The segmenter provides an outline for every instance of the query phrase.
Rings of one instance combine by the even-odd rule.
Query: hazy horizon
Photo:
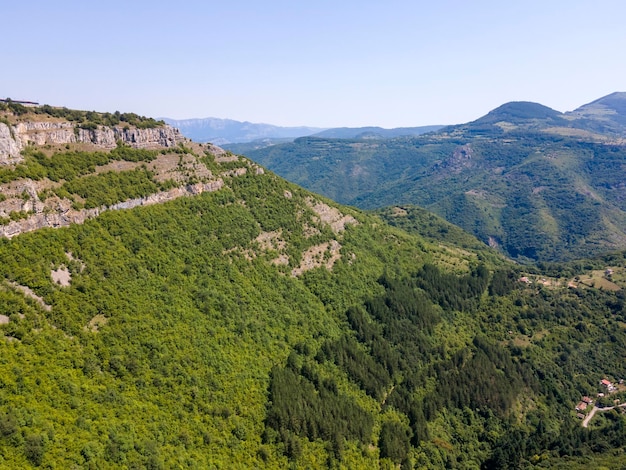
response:
[[[114,0],[101,5],[79,2],[10,2],[2,8],[6,18],[16,18],[3,26],[11,47],[5,47],[5,72],[0,79],[0,96],[86,110],[133,112],[149,116],[185,119],[209,117],[293,127],[407,127],[468,122],[509,101],[535,101],[564,113],[608,94],[625,89],[626,64],[620,59],[626,35],[620,21],[626,12],[626,4],[616,1],[530,1],[520,4],[485,1],[471,3],[455,1],[429,3],[402,1],[320,2],[304,4],[282,1],[261,4],[247,0],[235,0],[230,3],[190,1],[175,4],[141,0],[130,3]]]

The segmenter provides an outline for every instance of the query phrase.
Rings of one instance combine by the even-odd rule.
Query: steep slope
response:
[[[49,214],[63,214],[63,201],[70,200],[75,211],[100,208],[98,215],[62,227],[37,229],[0,240],[0,462],[2,468],[308,468],[422,468],[512,468],[584,452],[591,458],[623,453],[626,422],[619,414],[596,422],[599,431],[583,429],[573,410],[581,396],[598,392],[602,377],[615,382],[626,375],[623,292],[626,261],[622,255],[586,263],[591,268],[611,268],[611,273],[587,278],[582,265],[561,266],[550,272],[520,271],[486,248],[474,251],[475,241],[418,210],[406,208],[402,225],[423,230],[429,239],[387,225],[376,216],[334,204],[217,147],[189,143],[153,151],[125,147],[87,152],[77,143],[32,149],[0,175],[5,185],[46,185],[34,192]],[[157,184],[189,189],[180,197],[154,201],[149,198],[166,190]],[[4,203],[16,197],[3,185]],[[12,223],[34,216],[14,214]],[[138,199],[151,203],[117,205]]]
[[[617,134],[617,124],[603,134],[607,115],[613,124],[620,120],[620,93],[598,100],[597,105],[605,109],[602,119],[589,117],[591,113],[564,114],[535,103],[519,102],[507,103],[472,123],[444,128],[437,133],[413,138],[394,139],[372,142],[368,141],[303,138],[294,142],[246,153],[249,157],[292,181],[344,203],[368,209],[407,204],[421,205],[474,234],[482,241],[498,247],[506,254],[521,261],[536,260],[552,261],[579,258],[626,247],[626,199],[624,195],[624,130]]]
[[[572,117],[583,125],[595,128],[601,132],[610,133],[614,133],[623,136],[626,132],[626,93],[622,92],[616,92],[582,106],[572,112],[567,113],[568,117]]]

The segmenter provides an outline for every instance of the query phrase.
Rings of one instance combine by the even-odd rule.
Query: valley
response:
[[[473,122],[444,128],[421,136],[378,140],[302,137],[295,141],[247,151],[245,155],[287,179],[342,203],[369,210],[392,206],[419,205],[473,234],[480,240],[520,263],[575,260],[626,248],[626,210],[623,179],[625,156],[624,93],[614,93],[567,113],[561,113],[536,103],[520,102],[506,103]]]

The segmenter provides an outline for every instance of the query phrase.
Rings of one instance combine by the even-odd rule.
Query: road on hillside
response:
[[[585,418],[582,423],[582,426],[586,428],[596,412],[603,412],[611,410],[617,407],[626,407],[626,403],[624,403],[619,405],[608,407],[600,408],[594,405],[594,406],[591,411]]]

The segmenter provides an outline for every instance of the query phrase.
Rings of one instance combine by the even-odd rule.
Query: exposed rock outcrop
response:
[[[10,127],[4,123],[0,123],[0,164],[11,164],[21,161],[20,152],[28,145],[87,143],[95,145],[104,149],[111,149],[116,147],[118,140],[135,148],[164,148],[173,147],[185,140],[178,130],[169,126],[165,126],[143,129],[125,126],[116,126],[112,127],[100,126],[96,129],[83,129],[68,121],[61,122],[43,121],[27,121],[18,123]]]
[[[303,274],[304,272],[315,268],[324,266],[331,271],[334,265],[341,257],[340,251],[342,247],[340,243],[336,240],[331,240],[330,242],[312,246],[302,254],[302,259],[300,265],[292,270],[291,274],[293,277],[297,277]]]
[[[13,129],[3,122],[0,122],[0,164],[11,164],[20,161],[21,157],[20,158],[21,147],[20,145],[14,136],[15,134]]]
[[[64,207],[61,203],[57,212],[49,213],[40,212],[32,215],[25,219],[14,221],[0,227],[0,236],[11,238],[25,232],[29,232],[43,228],[56,228],[83,223],[87,220],[96,217],[101,213],[107,210],[114,210],[129,209],[144,205],[151,205],[165,202],[182,197],[196,195],[206,192],[218,191],[224,184],[222,178],[205,183],[197,183],[175,188],[150,195],[146,197],[127,200],[110,206],[91,209],[74,210],[69,207]]]
[[[319,218],[319,221],[326,225],[330,226],[331,230],[336,234],[345,230],[346,225],[358,224],[358,221],[352,216],[343,214],[336,208],[331,207],[324,203],[308,198],[306,201],[308,206],[312,209]]]

